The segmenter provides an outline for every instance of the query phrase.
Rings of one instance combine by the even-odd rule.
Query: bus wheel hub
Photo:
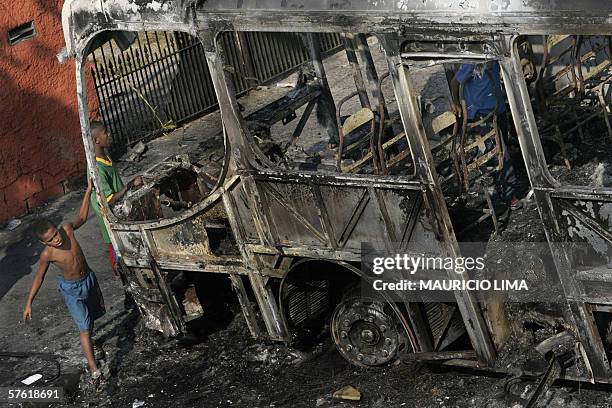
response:
[[[366,298],[350,298],[342,301],[336,308],[332,316],[331,327],[332,335],[337,348],[343,357],[353,364],[361,366],[379,366],[387,364],[393,361],[397,358],[401,336],[398,324],[392,309],[384,302]]]

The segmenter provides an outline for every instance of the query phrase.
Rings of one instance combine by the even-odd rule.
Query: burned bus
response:
[[[222,120],[218,136],[203,130],[199,144],[184,155],[170,151],[142,173],[145,183],[112,208],[101,199],[106,224],[122,261],[128,291],[132,294],[147,326],[171,336],[187,331],[190,321],[207,313],[193,287],[172,284],[177,276],[197,279],[204,286],[209,275],[229,279],[252,336],[294,343],[329,333],[343,357],[359,366],[378,366],[409,358],[455,366],[502,371],[521,366],[521,372],[541,375],[542,386],[558,378],[610,383],[612,342],[612,274],[611,189],[607,187],[605,166],[612,144],[610,80],[612,76],[612,5],[597,0],[475,1],[356,1],[340,3],[323,1],[108,1],[70,0],[64,4],[63,21],[68,56],[74,58],[84,146],[90,171],[99,185],[87,111],[86,57],[104,41],[126,42],[145,30],[183,33],[194,38],[204,51],[198,63],[208,70]],[[493,264],[529,257],[531,265],[513,263],[512,276],[534,275],[536,280],[557,288],[561,299],[543,298],[516,302],[508,292],[481,299],[465,284],[454,286],[450,299],[422,301],[360,290],[373,276],[367,272],[365,243],[377,242],[389,253],[460,259],[463,241],[479,240],[498,249]],[[228,63],[234,56],[223,39],[227,32],[243,38],[260,33],[294,33],[293,44],[309,60],[299,68],[294,88],[244,113],[231,78],[252,76]],[[452,71],[464,63],[477,67],[498,64],[497,85],[501,92],[491,113],[471,121],[464,100],[459,112],[452,113]],[[511,148],[518,152],[526,180],[525,205],[532,205],[538,218],[524,220],[524,229],[505,241],[504,226],[519,212],[497,211],[491,184]],[[320,43],[330,33],[340,36],[346,61],[343,70],[355,80],[352,89],[338,89],[327,75]],[[589,148],[601,163],[586,177],[579,171]],[[543,245],[534,256],[516,250],[512,243],[540,241]],[[507,114],[513,139],[505,142],[498,122]],[[291,58],[267,44],[274,58]],[[453,277],[465,283],[472,280],[468,272]]]

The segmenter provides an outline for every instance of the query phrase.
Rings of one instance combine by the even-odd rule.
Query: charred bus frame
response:
[[[75,58],[79,108],[88,167],[95,170],[94,150],[90,139],[83,63],[91,43],[101,32],[153,30],[182,31],[198,37],[206,51],[206,58],[223,118],[225,150],[222,175],[210,195],[178,217],[151,222],[125,222],[117,219],[107,205],[103,205],[114,246],[118,249],[127,268],[129,286],[149,326],[174,334],[186,328],[180,308],[165,279],[166,270],[184,270],[227,274],[232,281],[252,335],[284,341],[289,339],[287,319],[269,284],[302,270],[310,262],[326,262],[331,271],[336,267],[359,275],[360,242],[368,239],[364,232],[378,229],[386,243],[420,240],[446,256],[461,256],[434,164],[406,60],[413,59],[498,60],[525,164],[567,303],[566,329],[577,340],[577,358],[589,369],[576,379],[605,382],[612,381],[611,367],[592,313],[612,311],[611,275],[604,270],[577,271],[566,248],[560,244],[576,238],[567,231],[573,221],[593,233],[581,236],[584,244],[594,246],[593,237],[610,247],[612,236],[606,225],[612,199],[612,190],[560,185],[548,172],[517,48],[517,39],[524,35],[574,34],[585,35],[612,35],[612,6],[596,0],[473,1],[457,4],[444,1],[354,1],[341,4],[325,1],[279,1],[239,2],[233,6],[225,1],[145,1],[129,3],[118,0],[98,1],[72,0],[64,4],[63,21],[68,53]],[[306,33],[320,84],[326,90],[325,75],[316,46],[316,32],[365,33],[377,36],[385,52],[402,122],[415,166],[415,177],[340,174],[332,175],[267,168],[253,144],[224,69],[224,54],[216,40],[220,32],[227,31],[297,31]],[[454,297],[477,358],[449,354],[446,363],[492,369],[498,351],[492,339],[491,326],[471,292],[457,291]],[[435,352],[431,331],[411,305],[392,308],[401,326],[409,333],[411,350],[433,359],[440,358]],[[230,256],[215,256],[206,242],[206,213],[216,208],[224,210],[240,252]],[[246,281],[251,286],[266,330],[262,328],[245,290]],[[180,248],[168,237],[181,232],[194,238],[187,248]],[[599,284],[604,290],[592,291],[583,277]],[[300,228],[290,228],[283,218],[292,219]],[[272,202],[277,215],[270,212]]]

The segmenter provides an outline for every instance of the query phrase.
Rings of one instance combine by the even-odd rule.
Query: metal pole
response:
[[[346,56],[353,71],[354,80],[362,108],[366,108],[371,109],[371,106],[360,66],[355,51],[356,43],[352,35],[342,34],[345,47]]]
[[[461,256],[445,201],[437,175],[426,132],[423,126],[416,96],[415,89],[408,72],[408,68],[404,66],[397,50],[393,48],[391,38],[383,37],[385,41],[385,49],[388,59],[389,68],[402,121],[411,150],[416,168],[416,173],[424,190],[424,199],[431,215],[431,221],[436,237],[448,257],[457,258]],[[485,322],[483,314],[473,294],[466,290],[459,290],[454,292],[468,335],[480,360],[488,365],[492,365],[496,357],[496,351]],[[457,274],[453,271],[447,271],[450,279],[468,279],[467,274]]]
[[[322,94],[319,98],[320,112],[324,115],[326,128],[329,138],[329,142],[332,144],[337,144],[339,139],[338,134],[338,127],[335,119],[336,113],[335,103],[330,90],[321,56],[318,34],[316,33],[309,33],[306,35],[309,54],[322,89]]]

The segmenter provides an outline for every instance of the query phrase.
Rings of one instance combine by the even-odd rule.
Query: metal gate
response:
[[[203,48],[196,38],[184,33],[152,32],[140,32],[133,44],[123,51],[112,41],[104,43],[90,54],[92,65],[91,72],[94,82],[102,119],[112,135],[115,154],[125,151],[129,146],[141,140],[148,140],[205,114],[217,109],[217,101],[207,66]],[[268,83],[291,72],[310,59],[299,34],[292,33],[226,32],[221,37],[222,44],[227,53],[228,62],[232,67],[232,80],[238,96],[242,95],[260,84]],[[322,51],[328,54],[341,48],[342,40],[338,34],[324,34],[319,37]]]

